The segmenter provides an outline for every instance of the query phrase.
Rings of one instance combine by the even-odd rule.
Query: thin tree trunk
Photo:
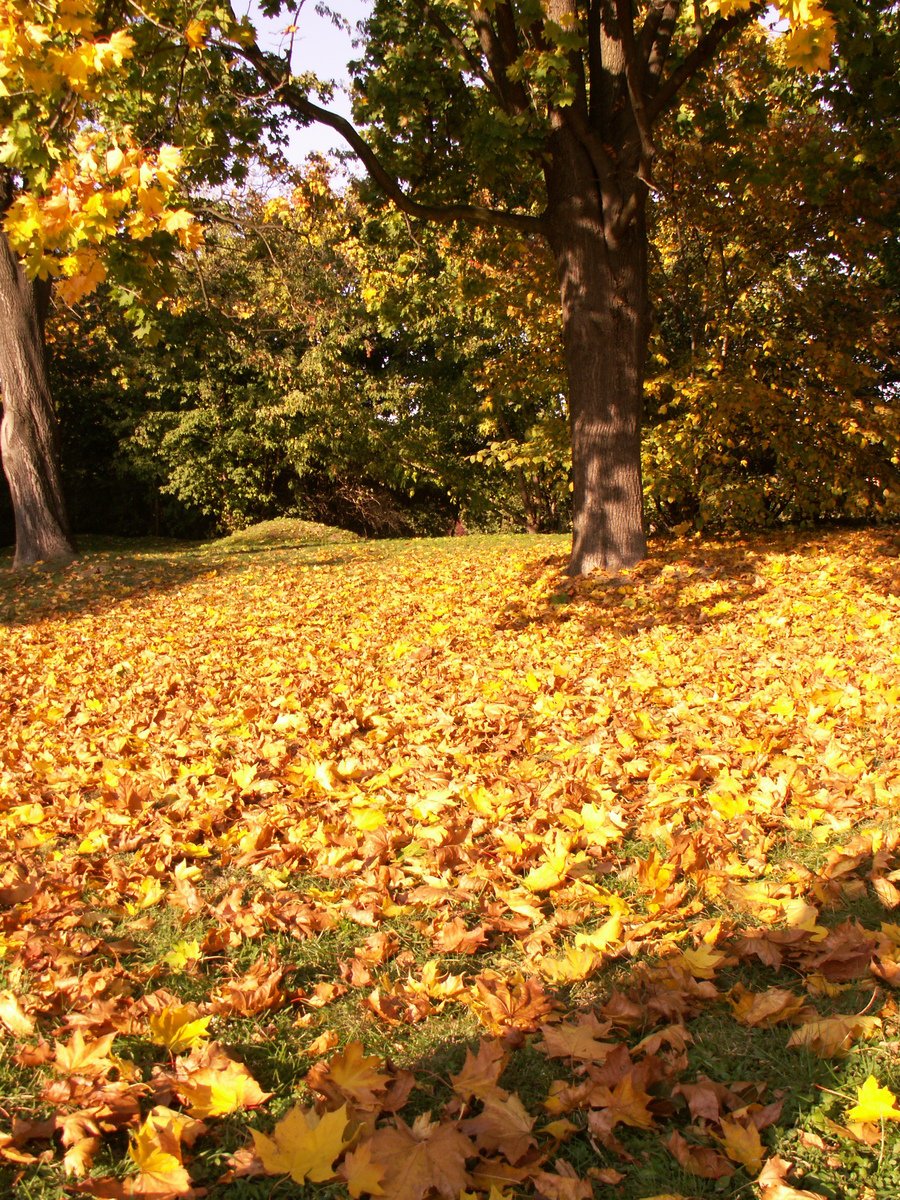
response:
[[[634,219],[620,237],[609,238],[596,179],[580,147],[562,133],[554,155],[555,167],[548,177],[551,206],[550,242],[556,261],[561,293],[565,354],[568,376],[573,465],[573,546],[568,573],[583,576],[598,568],[612,571],[635,564],[646,555],[641,467],[644,371],[649,333],[646,230],[642,201]]]
[[[48,381],[44,334],[44,325],[50,293],[50,281],[28,280],[4,234],[0,233],[0,388],[2,392],[3,415],[0,427],[0,453],[11,493],[15,520],[16,549],[13,567],[18,568],[40,561],[65,561],[74,557],[60,475],[58,427]]]

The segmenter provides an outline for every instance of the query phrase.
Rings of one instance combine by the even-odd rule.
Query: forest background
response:
[[[277,128],[272,147],[233,181],[199,185],[183,201],[203,223],[204,242],[180,253],[151,302],[136,305],[130,287],[112,283],[71,303],[57,298],[48,328],[53,390],[60,418],[65,489],[75,532],[209,536],[280,514],[314,518],[374,536],[446,533],[460,518],[470,530],[563,530],[570,520],[568,416],[556,285],[548,252],[536,238],[463,226],[426,226],[376,202],[371,186],[316,158],[290,169],[279,152]],[[760,27],[731,46],[670,113],[655,171],[650,234],[653,319],[643,460],[649,530],[756,528],[794,522],[890,520],[900,513],[897,328],[897,11],[886,3],[839,13],[844,52],[828,73],[809,76],[790,68],[782,44]],[[5,485],[0,491],[0,544],[13,541],[12,511]]]

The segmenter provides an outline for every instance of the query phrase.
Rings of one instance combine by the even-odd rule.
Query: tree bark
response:
[[[19,568],[41,561],[67,561],[76,555],[70,533],[60,475],[58,426],[48,380],[44,328],[50,293],[50,281],[28,280],[5,235],[0,231],[0,387],[2,391],[3,414],[0,429],[0,453],[11,493],[15,520],[16,546],[13,568]]]
[[[561,293],[565,356],[568,374],[573,473],[573,546],[568,570],[571,575],[585,575],[598,568],[613,571],[634,565],[645,556],[641,459],[644,372],[649,333],[645,188],[633,175],[626,183],[624,195],[634,195],[633,217],[621,234],[615,234],[589,157],[569,130],[561,129],[556,133],[552,163],[547,172],[549,241],[555,257]]]

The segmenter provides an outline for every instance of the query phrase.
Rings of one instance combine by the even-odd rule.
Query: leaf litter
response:
[[[896,989],[900,979],[899,644],[896,544],[873,532],[671,545],[631,572],[573,582],[562,575],[558,540],[520,538],[298,548],[243,562],[227,553],[87,559],[58,574],[32,572],[4,592],[13,617],[0,643],[0,708],[8,715],[0,758],[0,1019],[20,1095],[0,1134],[0,1156],[14,1181],[53,1177],[72,1194],[189,1197],[269,1175],[397,1200],[526,1194],[573,1200],[609,1186],[641,1197],[650,1140],[693,1196],[752,1181],[765,1200],[829,1194],[800,1186],[809,1165],[826,1173],[849,1143],[880,1168],[896,1118]],[[780,1053],[836,1065],[860,1058],[857,1080],[813,1133],[790,1127],[791,1088],[781,1079],[731,1077],[727,1051],[712,1079],[698,1056],[713,1020],[728,1038],[774,1037]],[[464,1032],[461,1056],[436,1079],[425,1058],[403,1057],[407,1034],[440,1051],[448,1013]],[[255,1077],[261,1051],[289,1036],[299,1065],[293,1076]],[[543,1094],[513,1084],[527,1055],[544,1061]]]

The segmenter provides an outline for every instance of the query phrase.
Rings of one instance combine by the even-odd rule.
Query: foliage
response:
[[[212,528],[233,528],[291,509],[369,533],[445,531],[459,514],[476,529],[508,523],[560,528],[565,510],[564,424],[554,371],[537,368],[537,355],[554,353],[555,317],[535,288],[534,272],[516,268],[520,256],[489,238],[452,237],[426,230],[414,235],[394,213],[366,219],[353,195],[334,192],[324,163],[311,165],[287,196],[248,195],[202,209],[208,220],[207,244],[176,271],[171,312],[157,313],[158,345],[137,347],[121,328],[114,306],[94,298],[78,315],[62,311],[51,328],[64,426],[69,434],[65,457],[73,485],[86,477],[84,492],[105,491],[105,465],[113,455],[120,471],[152,492],[160,488]],[[165,528],[188,530],[183,518],[163,514]],[[531,306],[535,317],[527,329],[521,319],[521,306]],[[96,397],[87,409],[81,402],[86,389]]]
[[[597,1184],[632,1200],[663,1194],[706,1198],[757,1184],[761,1199],[893,1197],[897,1188],[897,982],[900,978],[896,535],[886,532],[671,543],[636,570],[574,582],[562,574],[562,538],[502,538],[299,546],[293,541],[92,555],[60,572],[34,570],[1,583],[0,702],[9,716],[0,766],[0,1022],[8,1032],[1,1068],[17,1114],[0,1132],[0,1172],[16,1194],[121,1196],[270,1195],[275,1175],[334,1195],[591,1197]]]
[[[871,123],[868,137],[847,123],[852,104],[845,95],[840,118],[821,93],[840,87],[840,72],[820,85],[786,74],[773,47],[761,36],[744,39],[706,83],[681,104],[672,137],[678,144],[666,161],[654,236],[658,326],[648,396],[651,418],[645,450],[649,499],[658,519],[737,528],[788,520],[891,517],[900,512],[900,417],[896,401],[897,314],[885,270],[897,241],[897,205],[889,200],[897,160],[883,149],[889,114]]]
[[[59,276],[58,295],[66,302],[76,302],[109,277],[116,286],[120,304],[144,337],[152,335],[149,314],[165,290],[162,269],[177,249],[194,251],[203,239],[200,224],[182,203],[185,186],[244,177],[247,160],[259,151],[264,107],[248,88],[250,77],[234,66],[231,54],[207,43],[212,23],[238,37],[241,31],[227,7],[167,0],[141,7],[84,0],[57,0],[38,6],[18,0],[6,0],[0,12],[0,167],[13,178],[18,194],[4,214],[3,229],[31,276]]]

